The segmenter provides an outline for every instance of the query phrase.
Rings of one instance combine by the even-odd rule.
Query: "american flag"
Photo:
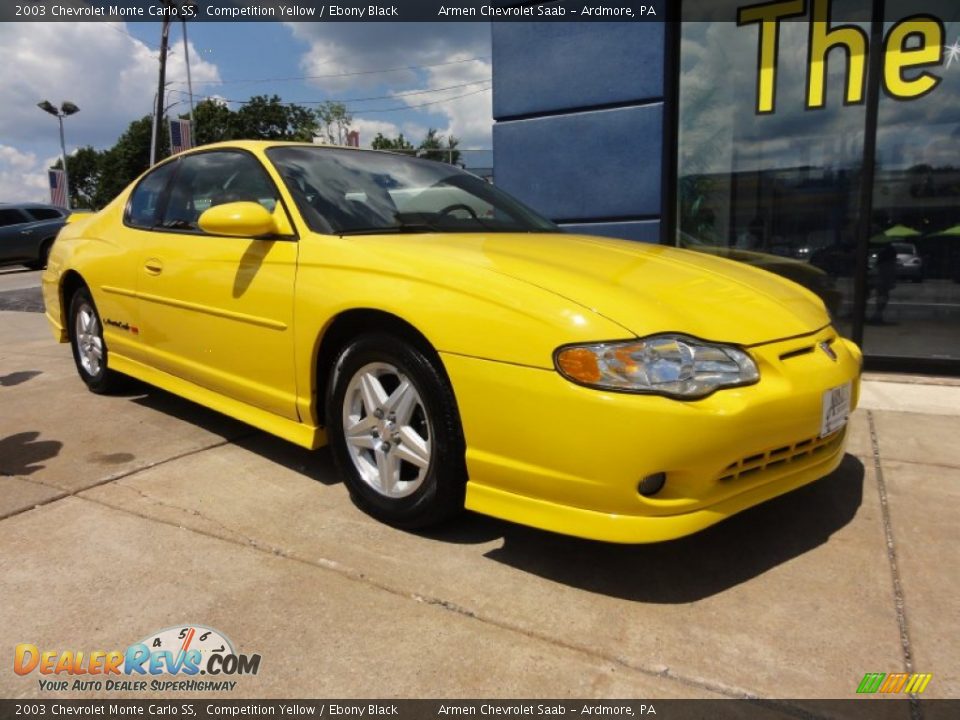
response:
[[[49,169],[48,174],[50,190],[51,204],[61,207],[66,207],[66,191],[64,179],[64,171],[61,169]]]
[[[190,121],[182,119],[173,119],[169,121],[170,123],[170,136],[171,154],[175,154],[193,147]]]

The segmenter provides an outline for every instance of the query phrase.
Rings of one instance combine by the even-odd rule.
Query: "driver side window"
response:
[[[209,208],[220,204],[245,201],[258,203],[272,213],[278,201],[276,189],[257,159],[246,153],[234,151],[215,151],[189,155],[180,159],[180,167],[172,185],[161,225],[166,229],[193,232],[201,232],[198,221],[201,214]]]

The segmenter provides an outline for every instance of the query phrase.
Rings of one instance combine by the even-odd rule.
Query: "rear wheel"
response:
[[[108,350],[104,340],[102,323],[88,289],[82,288],[73,293],[70,303],[70,337],[73,354],[78,372],[81,378],[91,391],[100,394],[106,394],[118,389],[123,377],[108,368]]]
[[[433,525],[450,517],[463,509],[466,474],[464,457],[465,443],[453,394],[436,358],[413,344],[392,335],[374,334],[360,337],[345,348],[337,359],[327,395],[328,430],[335,459],[355,502],[365,512],[389,524],[410,529]]]
[[[42,243],[39,249],[38,260],[23,264],[28,268],[32,270],[39,270],[45,268],[47,265],[50,252],[53,242],[52,238]]]

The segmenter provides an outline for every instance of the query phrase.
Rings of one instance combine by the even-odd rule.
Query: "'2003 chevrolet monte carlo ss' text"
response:
[[[857,403],[861,355],[854,343],[839,337],[822,302],[808,290],[760,269],[671,247],[567,234],[500,190],[450,165],[383,152],[274,142],[236,142],[206,146],[168,159],[151,169],[97,214],[75,214],[54,245],[42,282],[47,315],[59,340],[71,343],[79,375],[94,393],[110,392],[123,375],[133,376],[311,449],[329,443],[349,491],[362,510],[399,528],[427,527],[468,509],[547,530],[614,542],[652,542],[683,536],[833,472],[843,458],[846,418]]]

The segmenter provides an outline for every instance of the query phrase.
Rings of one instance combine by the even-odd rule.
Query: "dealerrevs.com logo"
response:
[[[238,683],[232,677],[258,674],[261,658],[260,654],[238,654],[227,637],[215,629],[201,625],[185,624],[156,632],[122,650],[42,650],[35,644],[23,643],[16,645],[14,656],[14,672],[22,677],[37,673],[40,690],[52,692],[63,691],[232,691]]]

